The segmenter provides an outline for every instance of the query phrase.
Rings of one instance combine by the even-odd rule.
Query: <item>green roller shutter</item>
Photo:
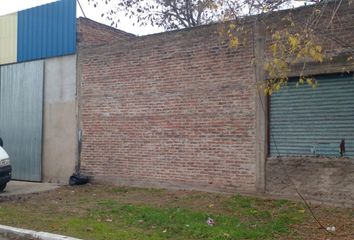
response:
[[[354,157],[354,82],[353,75],[348,76],[332,76],[320,77],[315,79],[319,81],[317,88],[313,89],[305,84],[296,88],[296,81],[289,81],[288,86],[273,94],[270,99],[270,155],[275,156],[279,155],[284,156],[339,156],[341,139],[345,140],[346,153],[345,156]]]

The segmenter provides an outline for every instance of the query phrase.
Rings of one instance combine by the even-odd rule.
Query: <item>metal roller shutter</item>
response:
[[[305,84],[296,88],[296,81],[289,81],[288,86],[273,94],[270,100],[270,155],[275,156],[279,155],[284,156],[339,156],[341,139],[344,139],[346,150],[345,156],[354,157],[354,82],[353,75],[347,76],[332,76],[321,77],[315,78],[319,81],[317,88],[313,89]]]

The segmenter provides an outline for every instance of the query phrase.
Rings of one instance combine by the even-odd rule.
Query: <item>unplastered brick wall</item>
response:
[[[108,44],[116,42],[125,42],[135,38],[135,35],[116,29],[94,21],[87,18],[80,17],[77,21],[77,30],[78,46],[88,46],[97,45]]]
[[[280,192],[283,182],[276,179],[286,176],[284,171],[273,165],[269,168],[271,161],[267,162],[265,171],[258,162],[266,159],[258,159],[256,143],[261,136],[256,136],[256,129],[266,134],[267,128],[259,128],[259,116],[256,120],[256,95],[253,48],[253,43],[257,44],[259,39],[266,41],[265,47],[256,54],[261,58],[266,55],[271,36],[268,32],[263,36],[250,34],[246,39],[247,45],[231,50],[220,41],[216,24],[198,28],[140,37],[133,37],[123,41],[113,38],[105,46],[91,47],[87,44],[80,45],[78,57],[80,78],[79,101],[80,124],[83,130],[83,144],[81,158],[82,171],[98,180],[132,185],[173,187],[223,191],[254,192],[261,175],[256,176],[257,170],[266,173],[266,191],[273,194],[289,195],[288,192]],[[317,65],[307,64],[306,72],[310,74],[337,73],[341,72],[344,66],[353,68],[353,64],[347,61],[348,50],[352,49],[354,37],[353,20],[354,15],[353,6],[348,7],[342,6],[333,20],[328,36],[321,38],[323,31],[333,16],[327,12],[323,13],[324,18],[316,31],[326,51],[334,60],[325,59],[324,63]],[[309,15],[311,8],[302,8],[289,11],[280,12],[280,15],[291,12],[296,20]],[[315,164],[322,169],[321,162],[316,161],[304,167],[309,171],[295,172],[296,168],[288,170],[297,174],[297,179],[306,181],[306,176],[300,173],[310,173]],[[272,16],[267,20],[273,23],[280,22],[279,16]],[[297,77],[299,73],[294,67],[290,75]],[[334,189],[332,185],[328,185],[329,189]]]
[[[314,6],[306,6],[278,12],[265,17],[260,17],[265,23],[263,26],[279,30],[287,30],[293,33],[299,32],[301,33],[305,26],[309,26],[308,29],[311,30],[311,41],[321,46],[324,59],[324,63],[316,64],[310,59],[305,59],[306,65],[303,62],[299,61],[291,66],[289,76],[299,76],[300,73],[306,75],[310,75],[348,72],[354,69],[353,53],[354,41],[354,5],[351,1],[345,0],[340,2],[334,1],[326,1],[322,4]],[[270,46],[272,42],[272,34],[275,32],[266,31],[267,42],[266,55],[271,60],[273,52]],[[288,22],[283,19],[290,19],[294,24],[293,28],[288,28]]]
[[[255,136],[255,76],[252,64],[253,54],[253,46],[250,37],[246,46],[231,50],[219,38],[217,25],[211,25],[203,27],[141,37],[124,44],[120,43],[93,48],[79,49],[80,89],[80,119],[83,132],[83,143],[81,157],[81,170],[86,174],[93,176],[96,180],[143,186],[155,186],[224,191],[255,192],[256,171]]]

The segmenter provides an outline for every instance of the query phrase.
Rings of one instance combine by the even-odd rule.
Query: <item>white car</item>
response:
[[[7,184],[11,179],[11,175],[12,169],[10,160],[9,156],[5,150],[0,146],[0,192],[1,192],[5,189]]]

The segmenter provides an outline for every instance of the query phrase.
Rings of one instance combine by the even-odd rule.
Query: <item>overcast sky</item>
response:
[[[39,5],[56,1],[57,0],[0,0],[0,16],[37,6]],[[150,27],[145,27],[133,26],[133,21],[127,18],[122,18],[121,16],[121,21],[118,26],[118,29],[138,35],[144,35],[163,31],[163,29],[156,28]],[[103,23],[110,26],[110,22],[105,19],[100,16],[109,6],[103,5],[105,4],[100,4],[98,8],[94,8],[93,5],[89,5],[87,0],[79,0],[82,6],[85,13],[86,17],[91,19],[95,21]],[[83,16],[81,9],[77,5],[77,17]]]
[[[56,1],[58,0],[0,0],[0,16],[40,5]],[[111,7],[101,2],[100,3],[97,8],[94,8],[93,3],[89,4],[88,0],[79,0],[85,13],[86,17],[98,22],[108,25],[112,24],[107,20],[100,15],[105,12]],[[126,17],[120,16],[121,21],[118,25],[118,29],[131,33],[138,35],[143,35],[150,34],[164,31],[161,28],[148,26],[146,27],[134,26],[133,23],[135,22]],[[77,17],[84,16],[80,8],[77,3]],[[292,4],[294,6],[298,6],[302,5],[300,1],[293,1]],[[115,2],[114,0],[110,2]]]
[[[120,16],[120,23],[118,23],[118,29],[138,35],[144,35],[163,31],[163,29],[155,27],[148,26],[144,27],[137,26],[133,26],[134,21],[133,21],[126,17],[122,16]],[[110,8],[110,6],[103,3],[99,4],[98,7],[94,8],[93,3],[89,4],[87,0],[80,0],[81,5],[85,13],[86,17],[96,21],[100,22],[110,26],[111,22],[101,17],[101,14],[106,12],[106,10]],[[81,16],[83,15],[78,5],[77,8],[77,16]]]

